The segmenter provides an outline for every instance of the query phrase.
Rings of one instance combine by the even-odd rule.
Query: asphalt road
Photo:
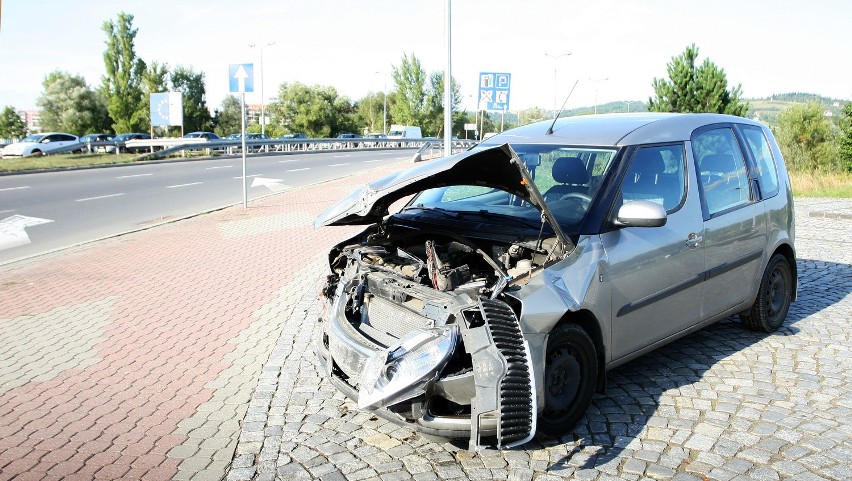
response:
[[[67,171],[0,176],[0,265],[35,255],[233,204],[242,203],[242,158],[204,158],[189,162],[160,163]],[[248,158],[246,171],[248,199],[252,199],[291,188],[330,180],[365,170],[389,162],[397,162],[411,157],[414,151],[394,150],[390,151],[336,151],[320,153],[258,156]]]

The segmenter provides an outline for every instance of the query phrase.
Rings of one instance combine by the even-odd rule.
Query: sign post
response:
[[[511,75],[510,73],[481,72],[479,76],[479,81],[478,110],[483,111],[498,111],[504,114],[509,110]]]
[[[245,92],[253,92],[254,79],[253,72],[253,64],[229,64],[229,91],[232,93],[240,93],[241,105],[241,130],[242,164],[242,179],[243,201],[244,209],[247,209],[246,161],[246,147],[245,142],[246,138],[245,127]]]

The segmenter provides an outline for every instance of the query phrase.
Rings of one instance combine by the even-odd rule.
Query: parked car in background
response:
[[[285,134],[280,136],[279,138],[284,140],[293,139],[308,139],[308,138],[305,134],[301,133],[288,133],[290,134]]]
[[[126,143],[131,140],[147,140],[152,138],[149,133],[123,133],[117,135],[112,139],[120,153],[126,152],[131,153],[138,153],[143,149],[137,148],[127,148]]]
[[[213,132],[200,131],[196,131],[198,132],[193,132],[185,134],[182,138],[190,138],[212,140],[218,140],[221,138]]]
[[[242,137],[243,136],[239,133],[232,133],[223,138],[226,140],[240,140]]]
[[[113,141],[115,136],[114,134],[102,133],[96,134],[87,134],[81,137],[80,138],[80,142],[84,143],[89,152],[107,152],[114,153],[116,148]],[[94,143],[110,143],[110,145],[91,145]]]
[[[0,151],[3,158],[38,156],[51,153],[53,151],[79,143],[79,138],[72,134],[53,132],[29,135],[18,142],[7,145]]]
[[[389,137],[386,134],[382,133],[369,133],[364,135],[364,138],[371,139],[385,139]]]
[[[471,448],[484,445],[512,446],[528,442],[539,431],[558,437],[569,431],[585,413],[594,392],[605,390],[607,371],[721,319],[738,314],[746,328],[770,333],[782,325],[797,291],[793,198],[783,157],[767,125],[729,115],[648,113],[573,117],[530,124],[495,136],[473,149],[376,180],[338,202],[317,219],[315,226],[369,226],[331,249],[316,351],[331,381],[362,408],[418,431],[446,438],[468,438]],[[388,214],[392,203],[413,195],[397,214]]]

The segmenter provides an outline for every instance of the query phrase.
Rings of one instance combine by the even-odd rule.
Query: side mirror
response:
[[[655,202],[644,200],[638,200],[629,202],[621,206],[618,211],[615,225],[629,227],[658,227],[666,225],[667,220],[666,212],[663,206]]]

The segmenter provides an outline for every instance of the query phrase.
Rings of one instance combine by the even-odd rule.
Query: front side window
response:
[[[704,196],[708,216],[712,216],[723,211],[742,205],[750,201],[750,193],[748,177],[745,161],[733,132],[729,127],[704,131],[694,135],[692,141],[693,152],[698,166],[698,172]]]
[[[746,141],[747,147],[754,158],[758,173],[758,177],[762,198],[766,198],[774,196],[778,191],[778,181],[777,172],[774,159],[768,142],[763,132],[760,128],[752,126],[742,126],[742,131]]]
[[[683,148],[682,143],[677,145],[649,146],[639,148],[633,158],[622,182],[621,194],[624,203],[637,200],[646,200],[658,203],[664,207],[668,213],[673,213],[684,199],[686,181]]]

